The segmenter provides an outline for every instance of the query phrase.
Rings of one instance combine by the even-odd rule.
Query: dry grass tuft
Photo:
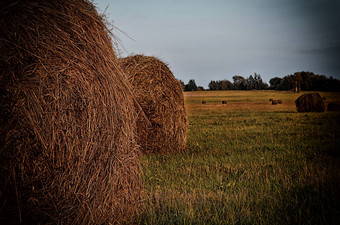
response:
[[[183,150],[185,146],[187,126],[187,120],[186,111],[184,105],[184,97],[181,85],[173,75],[168,66],[155,57],[136,55],[125,58],[119,60],[121,66],[123,70],[127,75],[134,89],[134,94],[144,113],[147,119],[143,115],[139,117],[137,124],[140,144],[144,153],[155,152],[171,152]]]
[[[0,223],[57,224],[98,224],[129,223],[136,212],[141,194],[140,166],[138,157],[138,149],[134,138],[136,113],[130,87],[126,77],[118,70],[117,61],[107,29],[101,17],[90,2],[85,0],[17,1],[2,1],[0,9],[0,62],[1,66],[0,81],[0,134],[2,142],[0,154],[1,202]]]
[[[324,112],[325,110],[325,106],[323,101],[319,93],[310,93],[308,94],[304,94],[299,97],[295,102],[296,108],[298,112]]]

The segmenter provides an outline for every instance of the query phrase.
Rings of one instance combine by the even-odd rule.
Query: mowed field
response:
[[[340,112],[308,113],[297,113],[294,102],[303,93],[269,91],[206,91],[204,92],[185,92],[185,99],[189,123],[187,139],[187,149],[182,152],[162,155],[158,154],[143,156],[141,161],[146,192],[143,210],[136,221],[141,224],[311,224],[339,224],[340,217]],[[340,102],[340,93],[319,92],[322,97],[326,97],[325,103]],[[270,98],[283,100],[283,104],[271,106]],[[221,104],[222,100],[227,100],[226,106]],[[207,103],[201,104],[204,99]]]

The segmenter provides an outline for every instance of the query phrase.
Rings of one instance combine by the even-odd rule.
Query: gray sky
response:
[[[197,85],[206,87],[211,80],[218,80],[227,79],[231,81],[234,75],[239,75],[247,77],[251,74],[259,73],[265,82],[276,76],[282,77],[303,70],[334,77],[340,80],[340,0],[334,0],[204,0],[124,0],[94,0],[94,4],[98,7],[101,14],[106,8],[105,13],[109,21],[113,22],[114,26],[125,32],[129,37],[123,33],[116,30],[115,34],[120,40],[123,47],[122,56],[133,54],[140,54],[156,56],[168,64],[175,76],[186,83],[191,79],[195,79]]]

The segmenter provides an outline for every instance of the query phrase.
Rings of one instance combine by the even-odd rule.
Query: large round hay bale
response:
[[[340,111],[340,104],[338,103],[332,102],[328,104],[327,107],[327,111]]]
[[[117,60],[105,25],[101,17],[90,2],[85,0],[11,1],[0,2],[0,63],[1,67],[0,80],[0,133],[1,139],[0,162],[0,224],[16,223],[33,224],[101,224],[128,223],[136,212],[141,195],[140,164],[138,158],[138,148],[134,138],[136,113],[130,87],[126,78],[117,67]]]
[[[142,114],[137,122],[138,138],[140,144],[143,152],[147,153],[152,152],[167,152],[180,151],[185,147],[187,124],[187,118],[184,103],[184,97],[181,86],[177,79],[175,78],[167,65],[155,57],[136,55],[120,59],[120,66],[127,75],[134,89],[135,96],[142,109],[146,118]]]
[[[325,110],[325,106],[323,101],[319,93],[307,93],[309,94],[304,94],[302,95],[297,99],[295,101],[296,108],[298,112],[324,112]]]

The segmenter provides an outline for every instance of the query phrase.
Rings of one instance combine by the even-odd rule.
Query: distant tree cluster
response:
[[[291,75],[288,75],[282,78],[276,77],[273,78],[269,81],[270,85],[270,89],[275,90],[294,90],[296,87],[298,90],[309,91],[340,91],[340,81],[332,77],[328,78],[326,76],[314,74],[313,72],[307,72],[301,71],[303,72],[297,72]]]
[[[251,90],[255,89],[256,90],[264,90],[269,88],[268,84],[264,83],[262,79],[260,74],[255,73],[253,77],[253,75],[251,75],[247,78],[237,75],[233,76],[233,83],[227,80],[214,81],[210,81],[209,85],[208,85],[210,90]]]
[[[204,91],[204,88],[201,86],[197,86],[195,81],[196,80],[192,79],[186,84],[183,84],[185,83],[181,80],[179,80],[179,81],[181,85],[183,90],[186,91]]]
[[[282,78],[278,77],[271,78],[269,82],[270,86],[263,81],[260,74],[255,73],[247,78],[242,77],[244,76],[237,75],[233,76],[233,83],[226,79],[217,81],[211,80],[209,84],[208,83],[209,90],[266,90],[268,89],[275,90],[314,91],[340,91],[340,80],[334,79],[333,77],[327,78],[326,76],[314,74],[313,72],[297,72],[291,75],[288,75]],[[183,81],[179,80],[181,84],[184,91],[202,91],[205,89],[201,86],[197,86],[194,79],[190,79],[186,85]]]

